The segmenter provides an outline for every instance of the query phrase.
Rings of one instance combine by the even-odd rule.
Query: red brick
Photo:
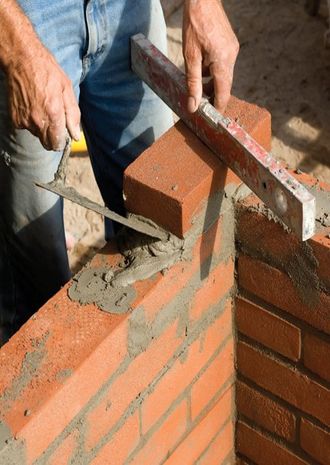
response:
[[[230,421],[218,435],[203,455],[199,460],[198,465],[218,465],[223,463],[223,462],[233,449],[234,447],[234,427],[232,422]],[[226,460],[226,465],[230,465],[229,464]]]
[[[177,333],[177,320],[157,339],[152,342],[145,352],[143,352],[132,361],[126,371],[116,379],[102,398],[99,403],[89,414],[87,418],[90,425],[92,425],[86,438],[86,444],[87,448],[91,448],[95,446],[100,439],[111,429],[120,418],[131,402],[149,385],[170,359],[183,340]]]
[[[325,284],[330,290],[330,277],[329,273],[330,265],[330,227],[329,227],[315,235],[309,242],[312,247],[315,257],[318,263],[318,268],[317,273],[319,277]]]
[[[0,352],[0,392],[7,391],[7,395],[0,400],[0,408],[9,427],[18,438],[26,441],[29,463],[35,460],[62,431],[116,369],[127,354],[127,325],[131,314],[121,315],[109,314],[101,311],[94,305],[82,306],[68,299],[66,286],[44,306],[11,340]],[[165,276],[159,274],[148,280],[140,281],[135,284],[137,296],[132,308],[143,305],[144,299],[152,298],[157,305],[152,309],[152,319],[161,309],[159,302],[164,299],[160,294],[160,289],[164,289],[164,295],[170,289],[168,300],[172,299],[186,284],[190,277],[199,270],[200,265],[209,255],[218,253],[213,247],[221,247],[221,222],[217,222],[195,245],[193,261],[179,264]],[[12,395],[10,390],[20,379],[22,368],[32,354],[42,361],[31,374],[31,379],[17,397],[14,390]],[[117,264],[120,258],[111,244],[92,260],[92,267]],[[184,279],[178,280],[180,266],[184,267],[185,273]],[[26,409],[31,410],[31,415],[27,417],[23,416]],[[146,305],[146,317],[151,316]],[[38,431],[43,431],[43,436],[39,437]],[[64,379],[60,373],[66,373]],[[52,422],[47,421],[51,415]]]
[[[303,302],[294,284],[288,275],[260,261],[244,255],[240,255],[238,263],[238,272],[239,286],[256,295],[267,302],[274,305],[304,321],[320,330],[330,334],[330,296],[319,291],[318,300],[312,307]]]
[[[64,429],[96,392],[127,355],[127,322],[130,315],[117,315],[104,313],[92,305],[81,307],[79,303],[70,301],[67,295],[67,285],[46,303],[13,337],[0,351],[0,393],[6,392],[6,396],[0,396],[0,409],[4,420],[17,438],[25,441],[27,453],[27,464],[32,463]],[[116,265],[120,257],[111,243],[102,254],[94,259],[91,267],[103,264]],[[28,416],[23,415],[26,410],[32,413]],[[153,282],[149,280],[146,285],[152,286]],[[142,298],[139,294],[137,300]]]
[[[320,376],[322,378],[330,382],[330,340],[324,340],[310,333],[305,333],[303,340],[303,357],[304,365],[313,372]]]
[[[307,453],[321,464],[324,465],[330,465],[330,433],[324,430],[305,419],[301,420],[300,436],[300,440],[302,449],[306,451]]]
[[[240,180],[220,162],[218,158],[180,121],[146,151],[133,163],[125,170],[124,189],[128,211],[139,214],[151,219],[173,233],[181,237],[190,229],[192,220],[196,212],[210,195],[218,191],[222,191],[226,184],[232,183],[241,184]],[[245,128],[264,145],[268,145],[270,140],[270,117],[269,113],[247,103],[234,100],[229,106],[228,113],[232,118],[240,117],[240,124]]]
[[[68,303],[63,290],[57,297],[56,302],[61,310],[61,319],[52,309],[50,304],[43,310],[39,311],[39,321],[30,320],[21,331],[22,339],[18,336],[18,345],[15,338],[8,343],[6,348],[11,352],[11,344],[18,349],[14,357],[15,362],[20,359],[20,341],[24,340],[24,334],[29,335],[29,327],[35,324],[32,333],[40,327],[40,339],[44,335],[46,340],[44,353],[41,345],[26,351],[31,354],[39,353],[42,363],[32,371],[30,380],[25,388],[20,392],[16,398],[9,398],[9,404],[3,397],[5,420],[17,438],[26,440],[27,463],[32,463],[63,430],[66,426],[89,400],[110,373],[116,369],[126,354],[127,327],[117,324],[122,319],[112,318],[104,319],[106,315],[90,307],[89,315],[83,316],[82,311],[86,311],[86,307],[82,310],[78,304]],[[64,383],[60,375],[62,371],[69,369],[70,374]],[[32,415],[24,416],[25,410],[30,410]],[[89,321],[91,316],[95,316],[95,322]],[[48,325],[41,329],[39,323]],[[97,335],[92,335],[90,331],[96,331]],[[7,363],[7,369],[11,368],[11,363]],[[105,335],[104,330],[109,330],[109,334]],[[113,353],[113,357],[109,358],[109,353]],[[85,337],[90,341],[87,345]],[[76,362],[72,359],[76,354]],[[55,322],[55,317],[61,321]],[[77,353],[80,347],[82,352]],[[80,316],[83,321],[78,321]],[[17,380],[21,379],[19,374]]]
[[[137,411],[129,417],[121,428],[112,436],[106,444],[97,454],[95,458],[91,463],[91,465],[106,465],[111,464],[122,465],[139,443],[140,438],[139,431],[139,418],[138,411]],[[89,426],[93,429],[93,424]]]
[[[279,436],[291,442],[295,441],[296,431],[296,420],[295,415],[285,408],[280,405],[272,399],[266,396],[242,382],[238,382],[237,385],[236,397],[237,411],[254,422],[258,425]]]
[[[289,233],[278,223],[272,221],[260,211],[252,210],[257,207],[262,207],[263,203],[257,196],[250,195],[238,204],[237,215],[237,238],[239,242],[243,246],[244,250],[248,250],[250,254],[265,256],[275,264],[280,263],[282,267],[286,267],[296,263],[298,267],[305,261],[306,270],[309,268],[311,273],[316,273],[326,286],[330,286],[330,278],[329,274],[330,264],[330,240],[328,236],[330,228],[326,228],[321,232],[317,234],[307,242],[301,242],[295,234]],[[299,262],[296,261],[299,256]]]
[[[237,426],[237,442],[238,452],[242,454],[251,460],[257,465],[270,465],[270,463],[278,465],[310,465],[305,461],[275,441],[264,435],[242,422],[239,422]]]
[[[161,279],[149,292],[144,295],[143,302],[143,306],[145,310],[147,319],[152,321],[159,312],[161,308],[165,307],[178,293],[181,290],[186,287],[189,280],[196,274],[201,274],[200,270],[203,263],[211,256],[216,257],[220,254],[223,244],[223,236],[222,232],[223,226],[223,220],[221,217],[203,236],[198,239],[193,248],[191,260],[177,263],[169,270],[165,276],[166,279]],[[231,282],[234,273],[233,266],[233,260],[229,258],[227,266],[219,264],[219,267],[224,267],[225,276],[224,285]],[[200,286],[203,287],[206,283],[209,276],[206,274]]]
[[[230,388],[213,408],[196,426],[183,442],[178,446],[165,463],[167,465],[183,465],[181,464],[193,465],[206,449],[212,440],[224,425],[230,418],[231,414],[232,400],[233,393],[231,388]],[[232,443],[229,450],[233,447]]]
[[[265,309],[242,298],[238,298],[236,302],[236,322],[238,330],[245,335],[257,341],[267,347],[295,361],[299,360],[301,351],[301,333],[300,329],[277,315]]]
[[[234,373],[234,344],[232,339],[230,339],[224,348],[214,360],[212,363],[200,377],[193,386],[191,390],[191,413],[193,421],[197,417],[211,400],[221,389]]]
[[[129,462],[132,465],[154,465],[157,463],[162,463],[168,457],[176,445],[184,435],[187,429],[187,420],[188,412],[187,401],[185,398],[161,425],[157,431],[150,437],[144,447],[134,456],[133,460]]]
[[[245,129],[245,131],[251,135],[256,141],[268,151],[271,151],[271,115],[268,111],[253,104],[240,100],[232,95],[225,112],[225,116],[226,116],[234,120]]]
[[[179,122],[146,151],[133,163],[126,169],[124,179],[124,190],[126,201],[126,207],[130,212],[142,215],[154,221],[177,236],[182,237],[191,227],[194,216],[208,197],[218,191],[222,191],[227,183],[235,182],[239,184],[238,180],[183,123]]]
[[[194,322],[201,318],[206,311],[211,307],[217,304],[221,299],[234,285],[234,262],[230,259],[225,263],[221,263],[215,267],[208,276],[202,286],[195,294],[193,298],[192,307],[190,314],[190,321]]]
[[[142,429],[143,433],[147,432],[166,411],[175,400],[179,397],[210,358],[219,347],[224,339],[230,335],[232,331],[231,316],[231,303],[229,300],[224,311],[206,331],[202,333],[201,338],[197,339],[175,363],[157,384],[155,390],[146,398],[141,407],[142,417]]]
[[[51,456],[48,461],[48,465],[68,465],[73,454],[78,444],[78,438],[79,432],[76,430],[68,435]]]
[[[237,365],[240,373],[254,382],[261,387],[272,393],[303,411],[313,416],[326,425],[330,426],[330,390],[314,381],[294,368],[287,365],[273,358],[247,344],[240,342],[237,347]]]

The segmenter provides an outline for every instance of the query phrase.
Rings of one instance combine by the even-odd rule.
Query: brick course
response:
[[[302,243],[292,234],[284,230],[280,224],[271,220],[258,199],[252,195],[243,200],[237,207],[238,280],[240,296],[236,299],[236,320],[238,332],[237,357],[238,382],[237,387],[237,451],[243,463],[261,465],[278,464],[289,465],[293,464],[330,465],[329,439],[330,427],[330,367],[329,362],[330,334],[330,255],[329,228],[324,228],[306,243]],[[315,181],[305,175],[296,175],[308,185],[315,186]],[[322,186],[323,195],[329,190],[326,186]]]

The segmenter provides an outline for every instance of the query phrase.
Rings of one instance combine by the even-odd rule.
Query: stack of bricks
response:
[[[237,356],[238,379],[237,386],[237,407],[239,419],[237,430],[237,445],[242,465],[253,463],[260,465],[274,464],[299,465],[330,464],[330,245],[330,228],[324,228],[308,242],[302,243],[293,235],[262,213],[261,203],[255,196],[250,196],[239,205],[237,216],[237,237],[239,253],[237,265],[239,293],[236,303],[236,321],[238,333]],[[330,199],[330,189],[301,173],[297,178],[306,184],[314,185],[317,193]]]

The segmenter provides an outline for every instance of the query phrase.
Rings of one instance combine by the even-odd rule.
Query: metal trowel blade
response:
[[[148,223],[144,222],[133,216],[129,218],[124,217],[97,203],[83,196],[72,187],[64,185],[64,182],[55,181],[47,183],[36,182],[36,185],[71,201],[79,205],[102,215],[125,226],[154,238],[167,241],[169,236],[168,233],[155,227]]]

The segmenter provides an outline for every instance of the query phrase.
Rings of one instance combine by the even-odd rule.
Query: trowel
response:
[[[54,180],[48,183],[36,182],[36,185],[54,193],[73,202],[102,215],[125,226],[157,239],[168,240],[169,234],[163,230],[153,225],[152,222],[144,221],[139,217],[135,215],[131,215],[127,218],[120,215],[104,206],[101,205],[83,196],[72,187],[66,185],[66,168],[71,148],[71,138],[67,137],[66,143],[60,163],[54,176]]]
[[[306,240],[314,235],[315,225],[315,197],[250,136],[244,130],[237,122],[225,117],[219,113],[204,96],[195,114],[189,114],[187,108],[188,94],[185,75],[141,33],[131,37],[131,65],[133,70],[184,122],[210,149],[213,153],[241,179],[265,204],[271,210],[302,240]],[[133,215],[126,218],[82,196],[71,187],[65,186],[65,167],[70,151],[70,140],[66,146],[57,172],[53,181],[47,184],[38,183],[38,185],[115,221],[152,237],[164,240],[168,239],[168,234]]]

